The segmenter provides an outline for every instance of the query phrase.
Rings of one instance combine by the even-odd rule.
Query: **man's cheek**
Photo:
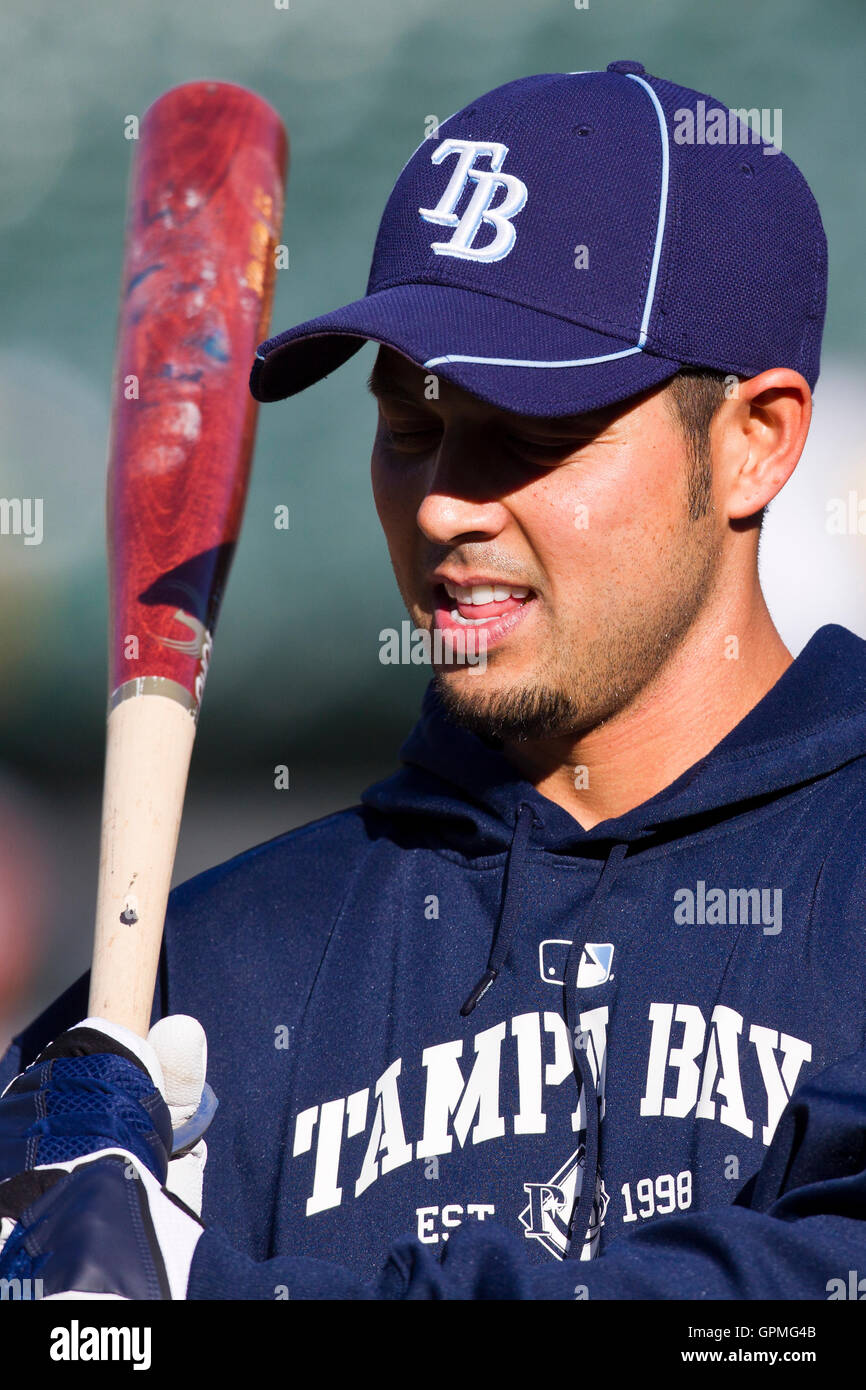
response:
[[[374,501],[378,517],[386,539],[393,563],[397,563],[398,557],[409,549],[411,536],[415,528],[415,512],[406,502],[397,486],[389,484],[387,478],[374,473],[373,487]]]
[[[599,479],[588,476],[585,467],[571,473],[557,474],[539,484],[536,502],[539,514],[544,514],[548,536],[556,536],[565,547],[585,547],[591,542],[596,543],[627,525],[631,511],[631,491],[612,485],[609,479]]]
[[[371,478],[374,502],[382,527],[387,527],[389,517],[395,509],[398,492],[394,479],[390,476],[381,457],[374,451],[371,467]]]

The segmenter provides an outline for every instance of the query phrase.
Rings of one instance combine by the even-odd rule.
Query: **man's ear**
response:
[[[755,515],[775,497],[790,477],[802,453],[811,420],[812,400],[809,385],[799,373],[787,368],[774,368],[739,383],[734,396],[724,402],[713,423],[712,434],[714,468],[722,487],[726,515],[731,520],[745,520]]]

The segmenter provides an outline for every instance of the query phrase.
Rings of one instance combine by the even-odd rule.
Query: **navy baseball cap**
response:
[[[778,365],[798,370],[813,389],[817,379],[826,292],[826,241],[817,205],[800,171],[778,147],[757,136],[744,117],[714,99],[646,73],[640,62],[612,62],[606,71],[547,74],[516,80],[491,91],[447,119],[416,149],[401,172],[382,216],[365,297],[273,337],[259,347],[250,383],[259,402],[295,395],[342,364],[371,339],[499,408],[532,416],[557,416],[596,409],[647,390],[686,367],[711,368],[746,377]]]

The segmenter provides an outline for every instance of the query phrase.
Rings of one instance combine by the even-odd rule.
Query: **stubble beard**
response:
[[[666,583],[651,589],[641,608],[614,589],[606,590],[607,612],[598,635],[586,640],[574,626],[563,632],[549,632],[535,672],[503,688],[485,689],[486,674],[472,673],[456,679],[440,669],[434,679],[445,710],[453,721],[493,745],[582,737],[628,708],[674,656],[706,604],[718,576],[720,544],[709,520],[706,525],[690,522],[668,559]],[[494,650],[487,657],[487,670],[495,676],[498,653]]]

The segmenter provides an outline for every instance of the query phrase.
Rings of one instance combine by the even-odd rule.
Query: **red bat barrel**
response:
[[[199,82],[174,89],[160,98],[144,116],[131,184],[115,373],[108,485],[108,525],[110,601],[109,702],[98,897],[89,1014],[146,1034],[197,714],[209,660],[213,631],[241,520],[248,480],[256,407],[246,385],[256,346],[266,336],[275,272],[274,250],[281,223],[288,140],[277,114],[255,94],[230,84]]]
[[[131,183],[114,391],[108,498],[109,567],[112,602],[109,685],[111,704],[131,695],[159,693],[177,698],[196,715],[206,675],[212,634],[243,512],[257,408],[245,385],[257,345],[266,334],[275,271],[274,249],[281,225],[287,150],[286,134],[277,113],[257,95],[229,83],[197,82],[175,88],[158,99],[145,114]]]

